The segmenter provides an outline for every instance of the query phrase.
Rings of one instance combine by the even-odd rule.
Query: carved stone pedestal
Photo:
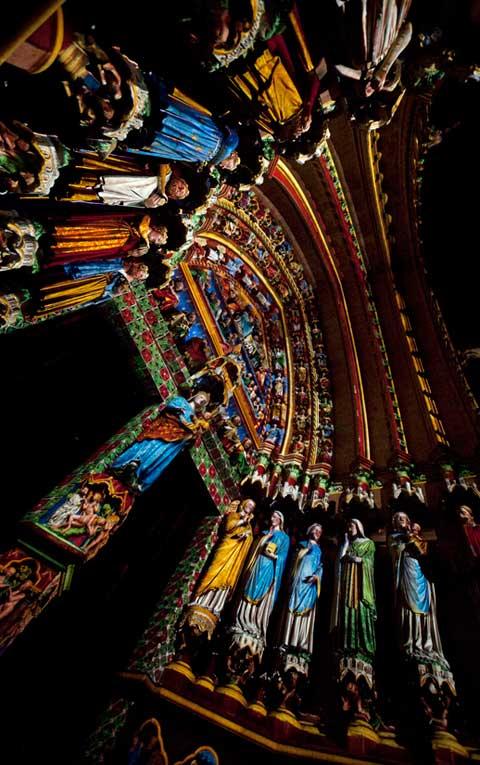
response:
[[[437,765],[459,765],[466,762],[469,758],[468,752],[458,741],[454,735],[444,730],[436,730],[433,735],[432,740],[433,762]]]
[[[358,719],[354,719],[352,723],[348,726],[347,733],[347,748],[349,753],[359,756],[366,755],[374,752],[380,743],[380,739],[378,735],[372,727],[366,720]]]

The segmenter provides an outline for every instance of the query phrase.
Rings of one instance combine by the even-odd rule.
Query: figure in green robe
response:
[[[371,664],[375,651],[376,642],[375,635],[376,609],[375,603],[374,570],[375,543],[365,536],[362,523],[356,519],[350,519],[344,541],[340,548],[337,562],[331,624],[331,629],[334,633],[336,649],[344,655],[362,659]]]

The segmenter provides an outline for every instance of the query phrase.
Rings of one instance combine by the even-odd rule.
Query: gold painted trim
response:
[[[197,680],[190,666],[186,662],[180,661],[172,661],[166,668],[184,676],[188,679],[193,683]]]
[[[195,685],[198,686],[203,687],[207,689],[208,690],[213,692],[215,688],[215,684],[211,677],[205,676],[201,676],[196,680]]]
[[[303,32],[299,24],[294,11],[290,11],[289,15],[289,19],[301,50],[306,70],[309,74],[314,69],[314,65],[309,51],[306,42]]]
[[[403,747],[399,745],[395,739],[395,733],[379,732],[377,734],[379,738],[381,745],[387,747],[401,751],[405,751]]]
[[[366,247],[361,245],[353,220],[350,203],[345,194],[341,180],[339,169],[330,148],[327,143],[323,154],[331,177],[330,165],[334,168],[340,183],[340,192],[334,182],[335,193],[342,208],[345,206],[347,212],[346,221],[350,227],[354,227],[351,235],[352,241],[358,252],[360,265],[365,277],[365,284],[371,292],[371,286],[366,265]],[[393,391],[390,396],[392,403],[398,414],[400,419],[400,423],[396,422],[396,426],[400,442],[408,454],[408,444],[406,436],[404,424],[397,391],[393,378],[388,381]],[[391,373],[391,363],[390,358],[384,338],[384,335],[377,308],[372,296],[369,293],[368,302],[374,312],[374,315],[380,335],[378,344],[381,355],[388,365],[384,373],[387,373],[387,368]]]
[[[380,743],[380,739],[378,735],[371,726],[367,723],[363,721],[357,720],[348,726],[347,737],[360,737],[365,738],[373,742],[378,745]]]
[[[388,263],[391,263],[391,252],[388,234],[385,223],[384,208],[381,200],[380,191],[378,183],[378,175],[373,142],[378,140],[376,131],[361,131],[362,139],[365,141],[371,182],[370,186],[373,190],[373,194],[377,215],[377,219],[380,229],[382,243]]]
[[[465,758],[469,757],[467,750],[459,743],[455,736],[447,731],[439,731],[434,733],[431,744],[434,751],[436,750],[443,749],[453,752]]]
[[[213,320],[209,309],[204,300],[203,294],[197,285],[193,277],[188,263],[183,262],[179,264],[180,269],[185,279],[194,304],[198,311],[201,319],[214,345],[215,351],[218,356],[223,356],[224,352],[223,343],[218,330]],[[233,393],[234,397],[240,407],[245,418],[248,429],[257,450],[260,448],[261,444],[251,412],[251,408],[245,393],[242,388],[234,388]]]
[[[240,702],[243,706],[247,707],[247,701],[240,688],[236,684],[232,683],[225,686],[218,686],[216,689],[216,693],[232,698],[235,700]]]
[[[273,752],[283,754],[330,763],[339,763],[339,765],[350,765],[354,762],[358,765],[378,765],[378,762],[335,754],[330,752],[322,752],[287,744],[280,744],[267,737],[257,733],[223,717],[218,714],[184,698],[166,688],[155,686],[149,679],[145,678],[146,683],[153,692],[163,698],[204,718],[208,719],[221,727],[245,738]]]
[[[263,703],[263,702],[258,701],[248,705],[248,710],[252,712],[256,713],[262,716],[267,716],[267,711],[266,707]]]
[[[286,708],[280,708],[280,709],[273,711],[269,714],[269,718],[285,722],[301,731],[302,727],[300,723],[296,717],[291,711]]]
[[[217,233],[211,232],[205,234],[227,246],[246,262],[269,292],[278,308],[281,316],[287,354],[287,372],[289,387],[287,418],[284,441],[279,456],[287,456],[293,426],[293,416],[295,411],[294,402],[294,392],[295,386],[293,357],[287,325],[283,307],[283,302],[279,300],[268,281],[252,260],[231,240]],[[263,244],[287,278],[290,286],[294,288],[304,320],[306,321],[306,315],[301,294],[295,289],[296,285],[289,275],[283,263],[279,261],[270,240],[259,226],[249,219],[248,215],[237,209],[233,203],[226,199],[220,198],[216,206],[227,210],[250,229]]]

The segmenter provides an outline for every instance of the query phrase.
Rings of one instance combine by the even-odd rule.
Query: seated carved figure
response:
[[[159,413],[156,419],[146,425],[142,433],[112,464],[110,470],[127,486],[137,493],[145,491],[154,483],[174,458],[190,441],[208,428],[209,413],[205,411],[210,399],[210,394],[200,390],[190,402],[180,396],[173,397]]]

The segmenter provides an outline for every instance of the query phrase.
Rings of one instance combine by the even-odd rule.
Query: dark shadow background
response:
[[[115,321],[115,307],[105,306],[93,307],[8,334],[0,335],[0,355],[3,372],[0,376],[0,474],[6,511],[0,514],[0,538],[2,546],[12,542],[17,520],[61,480],[85,460],[139,412],[155,400],[153,387],[142,373],[143,365],[137,349],[127,330]]]

